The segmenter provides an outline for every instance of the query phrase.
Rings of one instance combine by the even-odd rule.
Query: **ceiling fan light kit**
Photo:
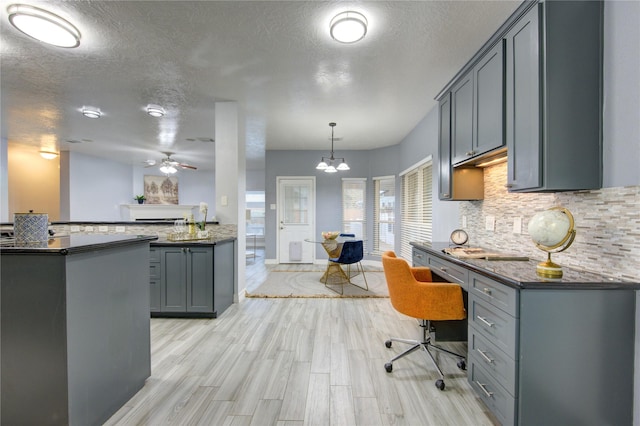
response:
[[[23,33],[35,39],[58,47],[73,48],[79,46],[81,37],[80,31],[71,23],[57,15],[43,9],[27,5],[19,4],[12,4],[7,9],[9,22],[17,29]]]
[[[368,24],[366,17],[361,13],[353,11],[347,11],[338,14],[330,21],[330,34],[333,39],[339,42],[347,44],[356,42],[362,39],[366,35]]]
[[[346,171],[350,169],[344,158],[334,158],[334,128],[336,125],[335,121],[328,124],[332,128],[331,137],[331,152],[330,157],[322,157],[321,162],[315,168],[319,170],[322,170],[326,173],[335,173],[338,171]],[[339,162],[336,160],[340,160],[338,167],[334,166],[334,162]]]

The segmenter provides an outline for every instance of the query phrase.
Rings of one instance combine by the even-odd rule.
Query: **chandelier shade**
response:
[[[321,160],[315,168],[319,170],[322,170],[326,173],[335,173],[338,171],[346,171],[350,169],[344,158],[338,158],[334,157],[334,128],[336,125],[335,121],[328,124],[331,128],[331,152],[329,157],[322,157]],[[334,162],[338,164],[338,167],[334,166]]]

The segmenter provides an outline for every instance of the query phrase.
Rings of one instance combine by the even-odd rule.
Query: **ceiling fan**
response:
[[[177,168],[196,170],[198,169],[195,166],[179,162],[172,159],[171,156],[175,153],[171,152],[161,152],[167,156],[161,160],[159,164],[159,168],[162,173],[169,174],[173,174],[177,172]],[[157,164],[155,160],[148,160],[144,162],[148,165],[145,167],[151,167]]]

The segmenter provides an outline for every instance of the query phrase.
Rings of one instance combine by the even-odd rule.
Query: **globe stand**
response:
[[[548,257],[546,261],[538,263],[536,270],[537,274],[544,277],[551,278],[560,278],[563,276],[563,272],[561,266],[551,261],[551,252],[548,252]]]
[[[574,219],[572,214],[566,208],[558,207],[553,207],[537,214],[529,221],[529,233],[532,237],[537,247],[547,253],[547,260],[537,264],[536,271],[538,275],[547,278],[557,279],[563,277],[563,272],[561,266],[551,261],[551,253],[558,253],[567,249],[573,242],[576,235]]]

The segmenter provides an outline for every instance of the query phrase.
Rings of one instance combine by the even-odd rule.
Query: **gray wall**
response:
[[[61,157],[61,220],[82,221],[122,221],[120,205],[136,203],[133,197],[144,192],[143,179],[145,175],[163,175],[155,168],[146,168],[70,151]],[[182,170],[177,173],[179,188],[179,204],[198,205],[201,201],[209,204],[208,220],[215,216],[215,179],[213,171],[202,171]]]

